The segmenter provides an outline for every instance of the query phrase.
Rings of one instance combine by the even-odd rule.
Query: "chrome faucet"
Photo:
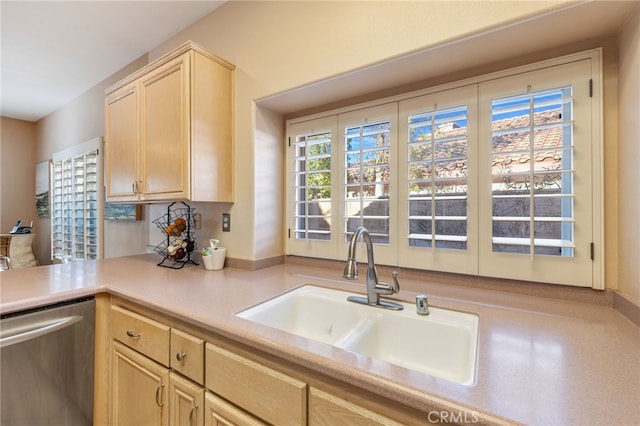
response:
[[[380,300],[380,295],[390,295],[400,292],[400,287],[397,278],[397,272],[392,272],[393,284],[379,282],[374,260],[373,245],[369,231],[363,227],[359,227],[354,233],[349,243],[347,261],[343,275],[344,279],[353,280],[358,278],[356,255],[356,249],[358,240],[362,236],[365,242],[367,251],[367,274],[366,278],[367,298],[356,296],[349,296],[348,301],[384,308],[396,310],[402,310],[403,306],[399,304],[392,302]]]

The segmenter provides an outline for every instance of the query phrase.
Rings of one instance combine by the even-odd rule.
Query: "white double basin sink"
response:
[[[438,308],[430,307],[428,316],[418,315],[414,304],[401,303],[405,308],[401,311],[394,311],[350,302],[346,300],[350,293],[311,285],[305,285],[235,315],[245,319],[372,358],[467,386],[473,384],[475,375],[478,328],[478,317],[472,314]]]

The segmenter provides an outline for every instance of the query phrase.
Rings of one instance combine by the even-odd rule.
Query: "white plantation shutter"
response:
[[[400,166],[402,181],[400,185],[400,217],[404,219],[400,227],[400,263],[404,266],[437,270],[477,273],[477,246],[478,242],[477,221],[477,167],[474,160],[477,156],[477,86],[473,85],[409,99],[400,103]]]
[[[604,288],[602,189],[602,115],[600,50],[594,50],[420,91],[288,121],[288,135],[295,148],[289,148],[287,186],[288,226],[287,253],[305,256],[345,259],[348,240],[356,228],[363,225],[370,231],[375,247],[375,261],[386,265],[598,288]],[[358,250],[359,261],[364,261],[364,250]]]
[[[480,107],[483,112],[480,122],[481,164],[480,180],[487,183],[481,198],[480,223],[482,247],[480,251],[480,274],[485,275],[596,287],[602,284],[594,269],[592,257],[592,244],[597,238],[594,219],[597,215],[598,173],[594,166],[601,160],[594,155],[598,119],[593,118],[598,111],[591,86],[592,60],[582,60],[541,70],[516,75],[480,84]]]
[[[393,265],[397,264],[397,228],[398,202],[397,187],[398,141],[397,137],[398,103],[389,103],[338,115],[338,130],[341,136],[340,147],[337,153],[340,208],[333,217],[341,222],[340,239],[338,244],[339,258],[345,258],[349,241],[353,233],[358,227],[363,226],[370,232],[372,241],[375,246],[375,260],[380,263]],[[366,261],[366,251],[362,249],[357,251],[358,260]]]
[[[66,262],[80,260],[99,259],[102,254],[101,229],[102,231],[102,171],[100,155],[101,139],[99,138],[53,155],[51,174],[51,253],[53,262]]]
[[[291,185],[291,190],[286,193],[288,238],[287,253],[328,258],[338,258],[337,247],[336,221],[333,215],[336,203],[335,190],[336,160],[334,154],[337,137],[337,120],[335,116],[288,125],[287,180]]]

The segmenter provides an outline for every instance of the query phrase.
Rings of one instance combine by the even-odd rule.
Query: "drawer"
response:
[[[307,407],[307,385],[303,382],[217,346],[206,343],[206,387],[220,396],[270,424],[283,425],[306,425]]]
[[[171,329],[170,346],[171,350],[170,361],[170,367],[194,381],[202,385],[204,384],[204,357],[205,341],[195,337],[176,329]]]
[[[169,355],[170,327],[123,308],[116,306],[111,306],[110,333],[111,337],[165,366],[169,367]]]

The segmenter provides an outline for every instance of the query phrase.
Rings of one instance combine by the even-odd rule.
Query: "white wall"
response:
[[[2,117],[0,123],[0,179],[2,183],[0,191],[0,233],[8,233],[19,218],[27,225],[32,221],[36,222],[35,205],[35,173],[36,127],[34,123],[26,121]],[[40,232],[36,227],[35,232]]]
[[[619,53],[619,71],[618,96],[619,100],[618,117],[619,140],[618,181],[619,188],[618,207],[619,244],[618,249],[618,290],[640,305],[640,135],[640,6],[626,24],[620,36]]]

